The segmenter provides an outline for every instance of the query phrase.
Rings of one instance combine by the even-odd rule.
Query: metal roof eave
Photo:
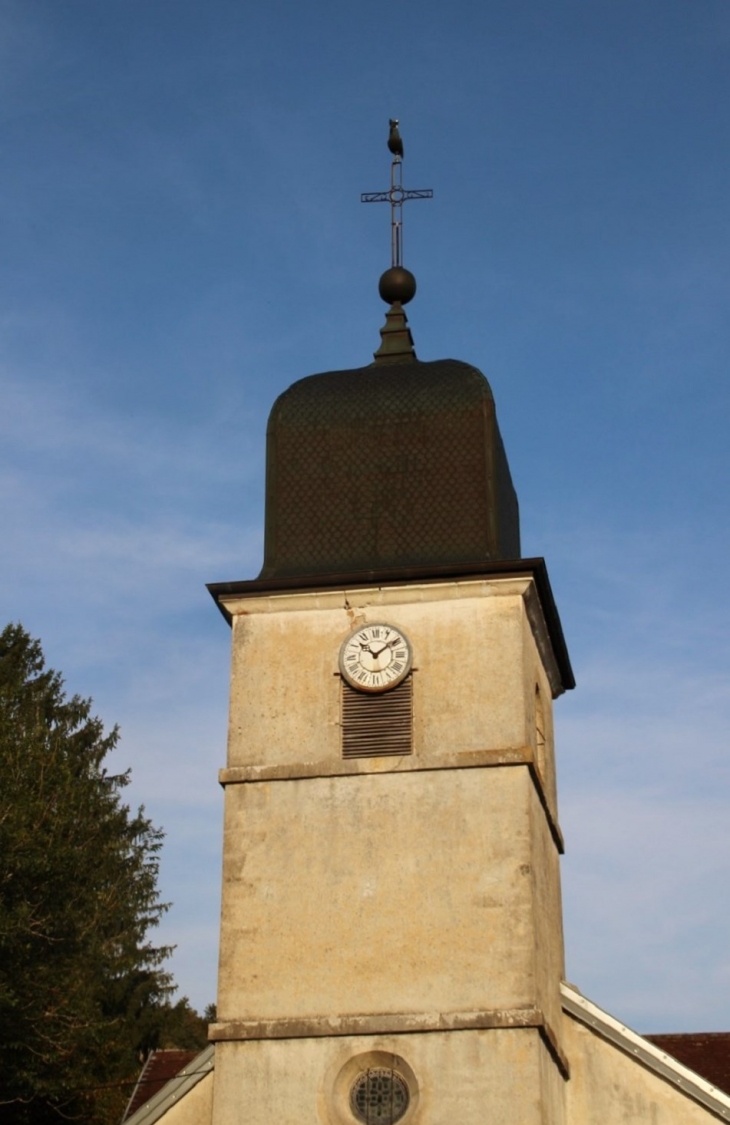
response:
[[[677,1088],[683,1093],[714,1113],[722,1119],[730,1121],[730,1097],[640,1035],[624,1025],[586,998],[572,985],[562,981],[561,987],[563,1009],[567,1013]]]
[[[209,1073],[214,1070],[214,1044],[210,1044],[160,1090],[146,1102],[130,1117],[126,1119],[124,1125],[154,1125],[172,1106],[178,1102]]]

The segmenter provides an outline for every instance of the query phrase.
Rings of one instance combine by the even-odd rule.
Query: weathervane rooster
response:
[[[387,144],[390,151],[396,158],[403,158],[404,154],[403,142],[399,132],[399,119],[389,119],[390,130]]]

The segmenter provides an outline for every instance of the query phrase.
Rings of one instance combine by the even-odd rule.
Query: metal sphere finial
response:
[[[403,305],[412,300],[415,295],[417,286],[414,274],[402,266],[393,266],[382,274],[379,281],[379,294],[386,303],[391,305],[397,302]]]

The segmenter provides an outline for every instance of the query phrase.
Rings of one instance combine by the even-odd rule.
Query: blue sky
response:
[[[376,283],[389,258],[388,208],[360,206],[359,194],[388,186],[387,120],[399,116],[406,145],[405,186],[434,188],[434,199],[407,207],[404,255],[420,286],[408,313],[420,358],[460,357],[482,369],[491,381],[521,506],[524,554],[546,556],[579,686],[556,707],[569,979],[619,1018],[642,1031],[730,1029],[730,767],[730,599],[728,592],[730,177],[730,4],[725,0],[527,0],[371,3],[150,0],[0,0],[0,115],[3,157],[0,181],[0,620],[22,620],[75,692],[93,696],[98,714],[123,730],[115,764],[134,770],[130,793],[167,832],[160,889],[173,904],[161,935],[178,946],[172,965],[182,992],[201,1007],[215,996],[222,797],[215,778],[224,760],[229,636],[203,584],[256,576],[262,561],[264,432],[274,396],[302,375],[369,362],[384,317]]]

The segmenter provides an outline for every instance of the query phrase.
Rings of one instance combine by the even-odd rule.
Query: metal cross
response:
[[[416,190],[405,190],[402,185],[402,159],[401,155],[395,155],[391,165],[391,184],[389,190],[383,192],[361,193],[361,202],[365,203],[382,202],[389,202],[391,207],[391,237],[392,267],[399,267],[403,265],[403,239],[402,206],[405,201],[416,199],[429,199],[433,197],[432,189]]]

